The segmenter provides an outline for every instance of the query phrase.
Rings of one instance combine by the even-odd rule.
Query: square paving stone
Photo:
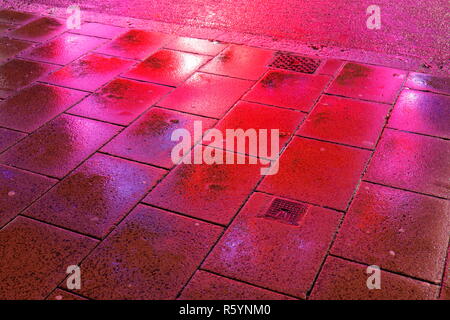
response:
[[[21,55],[22,57],[34,60],[64,65],[78,58],[84,54],[94,49],[106,41],[98,38],[66,33]]]
[[[0,22],[0,34],[4,35],[8,34],[8,33],[16,28],[16,27],[17,26],[6,23],[4,23]]]
[[[144,59],[161,47],[170,40],[170,36],[162,33],[147,31],[146,30],[132,29],[116,38],[116,39],[95,51],[106,54],[125,58],[142,60]]]
[[[21,139],[27,135],[24,133],[19,132],[11,130],[4,128],[0,128],[0,153],[7,149],[7,148],[11,146]]]
[[[274,53],[273,51],[239,45],[231,45],[201,69],[201,70],[205,72],[252,80],[258,80],[267,69],[267,65],[273,57]]]
[[[24,12],[16,11],[5,9],[1,10],[0,11],[0,22],[13,23],[24,23],[29,21],[35,18],[35,16],[30,13]]]
[[[184,81],[202,65],[209,59],[209,57],[196,54],[167,50],[159,50],[124,75],[125,77],[172,86],[177,86]]]
[[[330,143],[295,137],[281,156],[279,163],[279,170],[277,174],[265,177],[259,186],[258,190],[277,195],[308,202],[341,210],[345,210],[356,187],[370,155],[369,151],[334,144]]]
[[[411,72],[408,76],[405,86],[412,89],[428,91],[446,94],[450,94],[450,77],[440,77],[419,73]]]
[[[68,115],[61,115],[48,123],[14,146],[0,156],[0,162],[36,172],[59,178],[64,177],[79,164],[118,132],[118,127],[113,125]]]
[[[305,211],[301,214],[298,225],[291,225],[265,217],[275,197],[264,194],[254,193],[220,240],[206,260],[202,267],[204,269],[253,284],[298,297],[304,298],[311,287],[330,246],[342,216],[340,213],[330,210],[317,207],[307,206]]]
[[[360,64],[350,62],[345,65],[336,78],[327,90],[328,93],[360,99],[369,100],[391,104],[393,103],[406,77],[406,71],[383,67]]]
[[[404,90],[397,101],[388,124],[388,127],[440,137],[450,139],[450,96],[412,90]]]
[[[36,199],[49,189],[49,188],[58,181],[56,180],[28,172],[6,166],[0,165],[0,227],[2,227]]]
[[[196,73],[173,92],[159,103],[160,106],[195,114],[218,118],[222,117],[254,83],[250,81],[202,73]]]
[[[222,132],[223,139],[220,141],[213,140],[210,144],[209,140],[205,143],[215,147],[235,152],[241,152],[238,143],[239,139],[245,138],[245,132],[254,129],[256,133],[254,141],[255,151],[250,148],[252,142],[246,140],[244,153],[254,156],[259,156],[265,158],[274,158],[278,153],[276,149],[272,153],[271,132],[272,129],[278,129],[279,133],[278,137],[279,141],[279,147],[278,151],[286,144],[288,140],[305,116],[303,113],[290,110],[277,108],[243,101],[239,101],[215,127]],[[226,138],[226,130],[236,130],[239,129],[245,130],[244,134],[235,134],[241,138],[235,139],[234,148],[227,147]],[[260,138],[261,130],[267,130],[267,139]],[[267,146],[267,151],[264,155],[260,145],[265,142]],[[204,140],[211,138],[207,133]]]
[[[129,69],[132,65],[134,61],[111,57],[103,56],[95,54],[90,54],[75,61],[53,73],[44,79],[44,81],[67,87],[89,91],[94,91],[114,78],[121,73]]]
[[[436,299],[438,292],[438,287],[427,283],[388,272],[381,271],[381,289],[368,289],[367,284],[367,280],[374,272],[367,273],[367,266],[351,262],[330,256],[327,259],[313,289],[310,299],[315,300],[427,300]]]
[[[154,208],[139,205],[88,257],[82,264],[83,284],[79,294],[90,298],[101,299],[174,299],[196,269],[222,232],[222,228],[199,221],[167,212]]]
[[[128,30],[121,27],[116,26],[108,25],[92,22],[88,22],[81,25],[80,29],[76,29],[69,31],[72,33],[81,34],[103,38],[111,39]]]
[[[195,53],[214,56],[221,52],[227,45],[221,42],[203,39],[199,39],[186,37],[177,37],[164,46],[167,48],[182,51]]]
[[[0,125],[14,129],[28,132],[32,132],[59,114],[63,112],[85,97],[86,93],[79,91],[43,84],[36,84],[22,90],[16,95],[5,101],[0,104]]]
[[[127,125],[145,111],[158,101],[172,89],[170,88],[153,84],[149,84],[120,78],[114,80],[98,91],[70,109],[68,112],[74,114],[119,124],[123,125]]]
[[[103,238],[134,206],[151,188],[165,174],[164,170],[105,155],[96,154],[84,163],[42,198],[25,211],[24,215],[78,232],[99,238]]]
[[[143,201],[147,203],[223,225],[228,224],[252,191],[261,176],[260,170],[261,166],[255,157],[255,164],[250,163],[249,157],[231,153],[209,147],[196,146],[193,152],[187,155],[191,160],[191,164],[181,163],[163,180]],[[211,164],[204,163],[200,164],[194,164],[193,155],[203,150],[204,155],[208,153],[213,154],[224,162],[220,164],[215,163]],[[226,164],[227,156],[233,156],[234,164]],[[240,160],[243,164],[237,163]]]
[[[293,298],[256,287],[237,281],[222,277],[199,269],[189,283],[185,288],[179,298],[181,300],[291,300]]]
[[[56,66],[37,62],[15,59],[0,66],[0,98],[6,98],[22,87],[28,85],[56,69]]]
[[[66,276],[67,266],[76,265],[95,247],[96,241],[81,235],[23,217],[18,217],[0,231],[0,250],[1,254],[0,265],[0,298],[8,300],[37,299],[44,299]]]
[[[66,24],[64,20],[47,17],[42,17],[27,24],[11,32],[11,37],[24,40],[42,42],[46,41],[65,31],[66,29]]]
[[[331,78],[323,75],[307,75],[284,71],[270,71],[244,96],[244,100],[282,107],[290,108],[305,111],[309,111]]]
[[[22,51],[26,49],[32,45],[32,43],[23,41],[22,40],[10,39],[5,37],[1,37],[0,40],[0,62],[3,62],[8,59],[16,55]]]
[[[332,250],[333,254],[370,265],[377,265],[384,269],[437,283],[441,280],[447,252],[450,226],[450,204],[444,200],[405,191],[366,183],[362,183],[356,196],[345,218]]]
[[[450,141],[410,133],[406,133],[394,130],[385,130],[365,175],[363,179],[385,185],[442,197],[449,197],[450,159]]]
[[[332,96],[323,95],[297,133],[303,136],[365,148],[374,149],[377,141],[380,136],[388,114],[390,107],[389,105]]]
[[[133,124],[122,132],[103,148],[102,151],[130,159],[155,165],[169,169],[174,166],[171,157],[171,153],[173,149],[178,143],[178,141],[172,141],[171,138],[173,132],[178,129],[184,129],[188,130],[192,137],[191,146],[201,138],[194,138],[194,121],[201,121],[202,131],[203,132],[215,124],[215,120],[159,108],[152,108]]]

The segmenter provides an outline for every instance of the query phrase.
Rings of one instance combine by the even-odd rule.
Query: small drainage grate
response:
[[[288,70],[298,72],[311,74],[315,72],[320,65],[321,61],[317,59],[284,53],[277,53],[275,58],[273,62],[268,66],[270,67]]]
[[[305,213],[308,207],[306,205],[277,198],[272,201],[272,202],[268,210],[263,216],[269,218],[275,219],[288,224],[294,225],[298,225],[298,222],[301,217],[301,215]]]

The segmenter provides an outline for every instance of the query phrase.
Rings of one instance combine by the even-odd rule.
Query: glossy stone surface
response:
[[[290,300],[292,298],[276,293],[226,278],[201,270],[196,272],[194,276],[184,290],[178,300]]]
[[[371,161],[364,179],[370,181],[380,183],[386,185],[443,197],[449,196],[450,160],[450,142],[445,140],[387,129],[386,129],[383,134],[376,151]]]
[[[245,131],[253,128],[256,132],[258,140],[254,142],[256,145],[256,152],[250,149],[250,143],[247,142],[244,153],[255,156],[261,155],[261,150],[258,144],[262,143],[266,143],[267,147],[267,152],[266,157],[272,155],[271,132],[272,129],[279,129],[279,151],[284,146],[304,117],[303,113],[247,102],[243,101],[239,101],[215,127],[222,132],[223,140],[219,142],[214,140],[210,143],[211,136],[205,135],[205,144],[236,152],[242,152],[238,148],[238,144],[235,140],[234,148],[227,147],[226,140],[226,129],[234,130],[241,129]],[[261,130],[267,130],[267,139],[263,140],[259,137]],[[278,150],[273,150],[275,156]]]
[[[171,151],[179,141],[172,141],[171,138],[173,132],[178,129],[185,129],[189,131],[192,137],[194,137],[194,121],[201,121],[202,125],[202,132],[213,126],[215,120],[159,108],[153,108],[122,132],[103,148],[101,151],[138,161],[170,169],[174,164],[171,159]],[[191,145],[198,141],[192,141]]]
[[[0,165],[0,227],[2,227],[11,220],[25,208],[45,192],[58,181],[42,176],[6,166]]]
[[[322,63],[322,64],[317,71],[317,73],[322,74],[333,76],[340,70],[344,63],[344,61],[336,59],[329,59]]]
[[[308,202],[341,210],[345,210],[361,176],[370,155],[369,151],[313,140],[295,137],[280,158],[278,174],[266,176],[259,186],[258,190],[285,197]]]
[[[24,133],[19,132],[11,130],[4,128],[0,128],[0,153],[7,149],[7,148],[11,146],[21,139],[27,135]]]
[[[298,297],[305,297],[312,284],[330,245],[339,224],[341,214],[333,211],[316,207],[309,207],[306,213],[302,216],[298,226],[293,226],[263,217],[273,200],[272,196],[256,193],[249,200],[220,240],[206,260],[202,267],[220,274]]]
[[[34,60],[64,65],[71,62],[86,53],[94,49],[104,43],[104,40],[98,38],[66,33],[29,51],[20,56]]]
[[[22,87],[28,85],[50,72],[56,69],[56,67],[51,65],[37,62],[15,59],[0,66],[0,98],[6,98]]]
[[[217,41],[213,41],[204,39],[200,39],[185,37],[177,37],[164,46],[167,48],[182,51],[195,53],[214,56],[221,52],[227,45]]]
[[[66,276],[66,270],[68,266],[78,264],[90,251],[97,244],[95,240],[24,217],[18,217],[0,231],[0,252],[2,253],[0,261],[0,280],[2,284],[0,288],[0,297],[7,300],[14,299],[44,299]]]
[[[201,69],[201,70],[205,72],[216,74],[251,80],[258,80],[267,69],[267,65],[273,57],[273,51],[250,47],[237,45],[231,45]]]
[[[169,92],[170,88],[153,84],[148,84],[126,79],[118,78],[109,83],[94,94],[85,99],[68,111],[70,113],[123,125],[127,125],[145,111],[153,105]]]
[[[0,104],[0,125],[10,128],[27,132],[32,132],[59,114],[63,112],[85,97],[86,94],[84,92],[43,84],[36,84],[24,89],[14,96]]]
[[[420,90],[429,91],[437,93],[450,94],[450,79],[447,77],[440,77],[419,73],[411,72],[408,76],[405,86],[413,89]]]
[[[382,269],[389,270],[432,282],[439,283],[441,278],[447,252],[448,240],[448,231],[450,227],[450,207],[447,201],[400,190],[367,183],[362,183],[340,229],[339,233],[332,249],[333,254],[370,265],[379,265]]]
[[[127,70],[132,66],[133,62],[130,60],[126,60],[114,57],[110,57],[94,54],[90,54],[77,60],[46,77],[44,81],[55,84],[72,88],[89,91],[94,91],[98,88],[114,78],[114,77]]]
[[[209,59],[209,57],[195,54],[168,50],[159,50],[124,75],[125,77],[172,86],[177,86],[184,81]]]
[[[81,25],[80,29],[75,29],[69,32],[73,33],[81,34],[103,38],[111,39],[126,31],[126,29],[121,27],[108,25],[92,22],[88,22]]]
[[[436,299],[438,292],[438,287],[430,284],[384,271],[381,271],[381,277],[382,281],[381,289],[375,289],[369,290],[366,283],[368,276],[366,272],[367,266],[351,262],[330,256],[328,257],[313,289],[310,299],[315,300],[423,300]]]
[[[252,86],[253,82],[244,80],[203,73],[196,73],[162,101],[159,105],[163,107],[200,115],[218,118],[224,115],[239,98]]]
[[[406,77],[405,71],[382,67],[352,63],[347,63],[340,72],[337,77],[326,91],[329,93],[342,96],[387,103],[393,103]]]
[[[3,62],[8,59],[12,57],[31,46],[32,44],[33,43],[22,41],[23,40],[10,39],[5,37],[1,37],[0,40],[0,62]]]
[[[67,174],[83,161],[87,157],[104,144],[118,131],[118,127],[108,124],[69,115],[61,115],[48,123],[14,146],[0,156],[0,162],[13,165],[17,167],[59,178],[61,178]]]
[[[246,94],[243,99],[249,101],[282,107],[290,108],[305,111],[309,111],[327,84],[331,79],[327,76],[319,76],[302,74],[284,71],[269,71],[257,84],[257,85]]]
[[[221,224],[228,224],[253,189],[260,178],[260,164],[250,164],[248,158],[241,155],[235,155],[233,164],[180,164],[160,183],[156,186],[143,201],[147,203],[209,221]],[[228,152],[216,149],[207,148],[207,153],[215,150],[217,156],[225,163]],[[193,163],[193,152],[185,157],[191,157]],[[238,159],[245,164],[237,164]],[[194,149],[202,150],[200,145]]]
[[[14,38],[32,41],[43,42],[65,31],[66,29],[66,24],[64,20],[47,17],[42,17],[27,24],[13,31],[10,35]]]
[[[96,299],[174,299],[205,256],[222,231],[220,227],[177,215],[154,208],[139,205],[118,227],[112,234],[97,247],[81,265],[83,272],[83,286],[79,292],[84,296]]]
[[[163,170],[104,155],[96,154],[84,163],[48,193],[24,212],[24,215],[36,218],[43,221],[88,235],[102,239],[137,203],[166,172]]]
[[[170,40],[170,36],[160,33],[136,29],[132,29],[116,38],[116,39],[95,51],[106,54],[125,58],[142,60],[144,59],[161,47]]]
[[[398,99],[395,106],[388,124],[388,127],[440,137],[450,139],[450,96],[412,90],[404,90]]]
[[[377,141],[381,133],[387,117],[390,106],[388,105],[332,96],[323,95],[296,134],[308,137],[365,148],[374,149]]]

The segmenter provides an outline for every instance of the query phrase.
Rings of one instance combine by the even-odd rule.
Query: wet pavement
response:
[[[0,284],[1,299],[449,299],[450,164],[450,79],[389,66],[298,54],[220,41],[191,38],[182,33],[109,25],[99,21],[86,22],[79,30],[66,30],[59,19],[0,10]],[[261,176],[265,157],[249,147],[243,149],[225,144],[226,136],[217,139],[205,131],[209,129],[279,129],[279,171],[273,175]],[[173,161],[170,154],[177,143],[170,138],[175,129],[185,129],[192,137],[182,161]],[[68,289],[65,279],[69,265],[81,266],[82,289]],[[370,264],[380,266],[382,290],[369,290],[366,284]],[[201,152],[222,160],[234,159],[234,164],[185,163]],[[269,143],[269,154],[278,151]],[[197,120],[203,127],[196,131]]]

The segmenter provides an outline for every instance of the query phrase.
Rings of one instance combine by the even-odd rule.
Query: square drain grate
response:
[[[292,225],[299,225],[298,223],[300,219],[302,214],[304,214],[307,210],[307,205],[282,199],[276,198],[272,202],[268,210],[263,216],[269,218],[270,218]]]
[[[320,60],[291,54],[283,53],[277,53],[275,58],[273,62],[268,66],[270,67],[282,69],[292,71],[311,74],[315,72],[319,66],[321,62]]]

